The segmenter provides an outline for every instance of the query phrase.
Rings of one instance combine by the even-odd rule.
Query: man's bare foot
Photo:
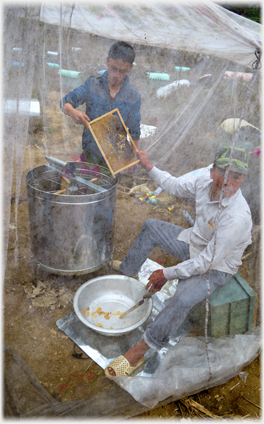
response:
[[[136,344],[123,355],[128,361],[130,364],[130,366],[135,367],[150,347],[146,344],[144,340],[142,340],[142,341]],[[109,372],[112,376],[116,375],[114,370],[110,367],[108,367]]]

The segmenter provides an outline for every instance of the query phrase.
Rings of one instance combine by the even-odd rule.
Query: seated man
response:
[[[141,164],[157,184],[169,193],[178,197],[196,199],[196,219],[193,227],[187,229],[159,220],[150,219],[145,222],[136,240],[123,260],[120,266],[122,273],[128,276],[136,275],[152,250],[156,247],[182,261],[178,265],[158,270],[152,273],[146,288],[154,293],[160,290],[167,280],[178,279],[178,287],[170,301],[158,315],[153,324],[147,327],[142,341],[138,343],[110,364],[104,371],[107,376],[129,375],[144,362],[144,355],[149,348],[158,350],[165,346],[169,339],[170,334],[175,332],[183,322],[191,308],[206,298],[208,293],[207,283],[209,279],[210,294],[231,280],[232,276],[237,273],[244,250],[251,242],[252,219],[250,209],[240,189],[248,170],[246,150],[241,148],[228,146],[220,148],[216,154],[213,166],[210,170],[210,175],[200,175],[195,178],[189,179],[175,178],[168,173],[152,166],[145,152],[137,151]]]

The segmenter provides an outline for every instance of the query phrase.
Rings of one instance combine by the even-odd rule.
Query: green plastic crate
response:
[[[208,335],[216,338],[228,335],[243,334],[252,329],[256,325],[257,305],[257,295],[242,277],[237,272],[229,282],[222,287],[218,289],[210,296],[209,301],[210,306],[208,320]],[[203,328],[204,327],[205,319],[205,300],[194,307],[189,314],[189,318],[194,322],[199,322]]]

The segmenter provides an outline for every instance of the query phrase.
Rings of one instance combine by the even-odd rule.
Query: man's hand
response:
[[[71,115],[76,124],[80,124],[86,126],[88,128],[89,128],[88,123],[90,120],[90,118],[83,112],[76,110],[75,110],[74,114]]]
[[[155,271],[154,271],[149,278],[149,282],[147,284],[145,288],[147,289],[150,288],[150,292],[154,293],[158,291],[160,291],[163,286],[167,281],[167,280],[164,275],[162,269],[160,269]]]
[[[136,150],[136,153],[138,157],[140,160],[142,166],[148,173],[153,167],[154,166],[150,164],[147,153],[142,151]]]
[[[74,108],[73,107],[70,103],[65,103],[63,108],[65,113],[71,117],[74,121],[77,124],[81,124],[89,128],[88,123],[90,120],[90,119],[87,114]]]

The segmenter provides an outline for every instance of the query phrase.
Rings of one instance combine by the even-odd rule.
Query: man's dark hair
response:
[[[111,47],[108,54],[108,57],[113,59],[114,60],[122,59],[125,62],[133,63],[135,58],[135,53],[132,46],[127,43],[122,41],[117,41],[119,42],[114,43]]]

